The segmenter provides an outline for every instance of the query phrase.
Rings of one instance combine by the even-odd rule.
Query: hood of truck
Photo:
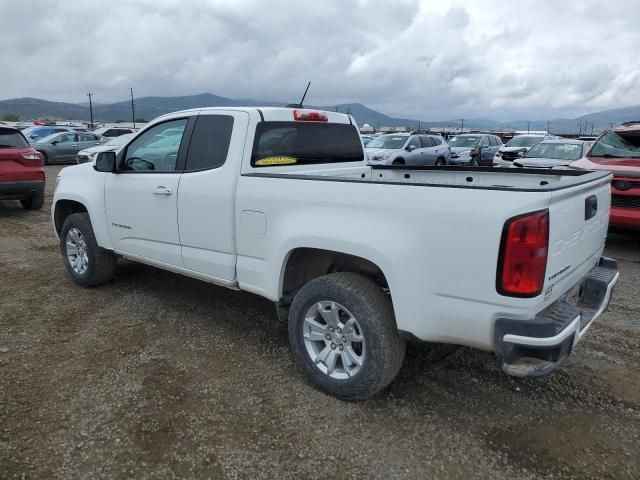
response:
[[[605,170],[613,172],[626,173],[634,173],[640,175],[640,158],[609,158],[588,156],[577,161],[571,164],[571,166],[589,170]]]

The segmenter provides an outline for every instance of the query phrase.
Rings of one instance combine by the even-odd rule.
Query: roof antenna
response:
[[[290,108],[304,108],[303,105],[303,103],[309,89],[311,82],[309,81],[301,100],[300,100],[299,104],[288,104],[287,107]]]

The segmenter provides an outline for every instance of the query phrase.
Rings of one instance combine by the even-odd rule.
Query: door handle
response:
[[[172,190],[166,187],[162,186],[158,186],[153,192],[154,195],[160,195],[167,196],[172,195]]]
[[[76,143],[71,144],[72,147],[78,147],[78,144]]]

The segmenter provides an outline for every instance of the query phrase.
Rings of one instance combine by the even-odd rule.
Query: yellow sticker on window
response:
[[[288,165],[297,163],[297,159],[293,157],[281,156],[271,156],[273,157],[268,157],[255,161],[255,166],[265,166],[284,165]]]

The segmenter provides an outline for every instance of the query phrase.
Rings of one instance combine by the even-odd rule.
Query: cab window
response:
[[[190,140],[186,163],[186,170],[190,171],[216,168],[224,164],[226,160],[232,133],[234,120],[232,116],[228,115],[200,115],[197,119]]]
[[[138,137],[128,146],[122,164],[122,170],[126,171],[147,172],[175,172],[178,155],[187,123],[187,119],[180,119],[161,123],[151,128]]]

